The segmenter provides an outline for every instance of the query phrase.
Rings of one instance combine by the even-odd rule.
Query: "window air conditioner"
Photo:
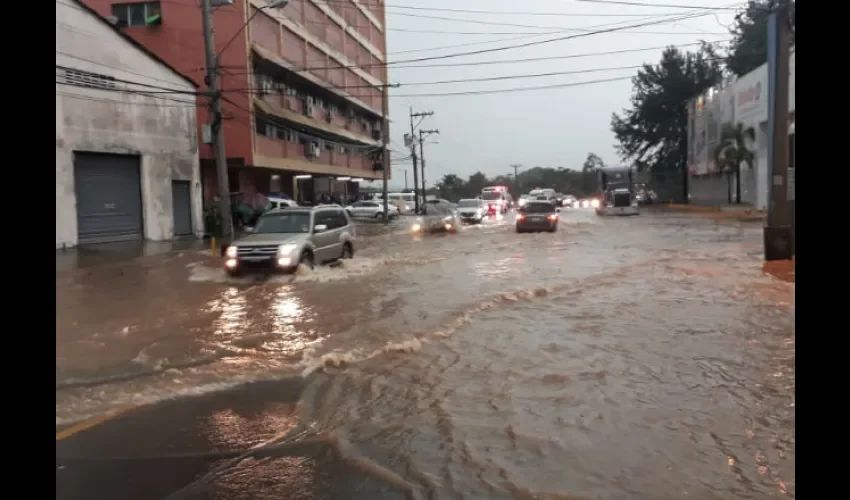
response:
[[[309,97],[305,99],[303,113],[308,116],[312,116],[312,115],[314,111],[314,103],[313,98]]]
[[[382,135],[381,131],[379,127],[375,128],[373,128],[371,134],[372,139],[376,140],[376,141],[382,139]]]
[[[306,142],[305,145],[305,155],[309,158],[316,158],[320,157],[321,153],[321,145],[317,142]]]
[[[273,89],[273,85],[271,81],[265,78],[260,81],[259,90],[259,95],[265,95],[271,93]]]

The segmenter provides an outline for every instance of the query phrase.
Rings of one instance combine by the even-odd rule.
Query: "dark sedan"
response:
[[[516,217],[516,233],[544,231],[553,232],[557,231],[560,211],[551,201],[533,200],[529,200],[525,205],[518,210]]]

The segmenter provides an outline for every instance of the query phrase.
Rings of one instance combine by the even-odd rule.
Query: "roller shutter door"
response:
[[[75,153],[74,161],[75,188],[77,205],[78,239],[80,244],[118,241],[139,240],[143,238],[143,227],[140,173],[140,160],[138,156],[85,153]]]

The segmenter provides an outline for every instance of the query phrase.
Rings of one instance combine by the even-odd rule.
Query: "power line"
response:
[[[621,31],[630,28],[662,24],[711,15],[711,12],[699,12],[666,19],[656,20],[619,27],[614,27],[588,32],[563,36],[551,39],[528,42],[472,51],[459,52],[436,56],[432,56],[380,63],[373,63],[360,65],[312,67],[306,67],[292,70],[298,72],[302,71],[338,69],[363,69],[367,67],[384,66],[395,66],[408,63],[415,63],[484,54],[534,46],[575,39],[595,35],[604,34]],[[467,64],[476,64],[472,62]]]
[[[421,86],[445,84],[467,83],[508,80],[516,79],[535,78],[592,73],[608,71],[627,70],[643,68],[644,64],[637,65],[615,66],[562,71],[531,74],[524,73],[520,74],[473,78],[468,78],[436,81],[420,82],[410,82],[397,85],[402,87],[409,86]],[[339,88],[343,89],[373,88],[373,85],[352,85]],[[245,92],[259,89],[248,88],[243,89],[230,89],[226,92]],[[710,61],[719,60],[725,60],[724,56],[714,58],[706,58],[704,59]],[[602,54],[621,53],[627,51],[614,51]],[[582,55],[575,55],[573,56],[559,56],[560,58],[577,57]],[[669,48],[670,46],[657,48]]]
[[[580,2],[591,3],[615,5],[621,5],[654,8],[698,9],[703,9],[726,10],[732,11],[740,9],[733,7],[712,7],[675,4],[644,3],[638,2],[615,0],[575,0]]]
[[[565,88],[627,80],[633,79],[633,76],[618,77],[580,82],[575,82],[543,86],[510,88],[506,89],[484,90],[469,91],[442,93],[402,94],[390,95],[390,97],[438,97],[461,96],[481,95],[543,90]]]
[[[485,65],[513,64],[581,58],[614,55],[651,51],[656,50],[662,50],[672,47],[680,48],[693,46],[710,45],[716,45],[725,43],[729,43],[729,40],[718,40],[716,41],[704,41],[681,44],[672,44],[648,47],[629,49],[623,49],[608,51],[537,57],[514,59],[509,59],[463,62],[450,63],[401,65],[397,68],[426,68],[449,67],[461,67]],[[325,69],[324,67],[305,67],[300,71],[307,71]],[[255,74],[254,70],[244,72],[234,72],[233,75],[246,74]],[[337,88],[356,88],[357,86],[345,86]],[[411,84],[401,84],[402,86]],[[362,88],[366,86],[359,86]]]
[[[475,19],[462,19],[439,16],[430,16],[413,14],[397,13],[396,15],[412,17],[417,18],[437,20],[494,26],[517,27],[521,28],[547,30],[558,32],[578,31],[581,32],[593,31],[593,28],[576,28],[532,25],[522,24],[486,21]],[[634,33],[651,33],[649,32],[631,32]],[[644,13],[641,17],[648,17]],[[652,34],[658,34],[656,31]],[[621,22],[615,24],[623,24]],[[672,14],[675,15],[682,15],[680,14]]]
[[[395,9],[421,11],[446,12],[481,14],[541,16],[560,17],[639,17],[645,15],[629,13],[625,14],[601,13],[576,13],[552,12],[502,11],[463,9],[398,5],[393,4],[384,6],[387,9]],[[351,5],[350,2],[335,0],[325,0],[325,3],[341,5]],[[360,5],[367,6],[381,7],[385,5],[380,3],[359,1]],[[393,13],[389,10],[387,14]]]

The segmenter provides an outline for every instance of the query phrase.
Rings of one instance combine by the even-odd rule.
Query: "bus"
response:
[[[388,195],[388,201],[399,206],[400,213],[411,213],[414,211],[415,201],[415,194],[411,192],[390,192]],[[382,193],[378,192],[373,194],[373,200],[382,201],[383,199]]]

